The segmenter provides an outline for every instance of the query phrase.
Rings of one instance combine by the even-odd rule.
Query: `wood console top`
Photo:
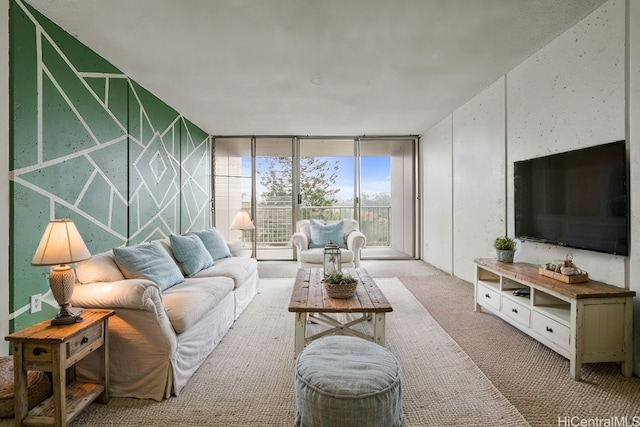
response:
[[[581,283],[573,283],[569,284],[539,274],[537,265],[526,263],[504,263],[491,258],[482,258],[473,260],[477,265],[488,268],[515,279],[531,283],[574,299],[593,298],[635,297],[636,292],[600,282],[591,280]]]

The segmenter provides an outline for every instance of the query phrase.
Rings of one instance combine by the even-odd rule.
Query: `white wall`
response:
[[[480,257],[494,256],[493,242],[497,236],[506,234],[507,228],[505,190],[506,186],[505,167],[505,141],[504,80],[500,79],[469,102],[453,113],[453,209],[454,275],[472,281],[474,274],[473,259]]]
[[[423,235],[426,262],[450,272],[467,281],[473,281],[473,258],[495,255],[490,247],[494,238],[503,232],[514,235],[513,192],[513,161],[624,139],[628,141],[631,176],[631,256],[623,257],[520,241],[516,261],[542,263],[562,258],[570,251],[579,267],[585,269],[593,279],[634,290],[640,294],[640,271],[640,244],[632,244],[640,241],[640,201],[634,197],[640,184],[640,42],[640,3],[633,0],[611,0],[516,67],[422,136],[425,224]],[[453,165],[452,195],[445,195],[431,183],[440,182],[446,185],[446,173],[433,166],[434,162]],[[636,373],[640,371],[640,305],[636,296],[635,325]],[[434,254],[430,248],[433,244],[444,248],[442,230],[451,231],[447,238],[454,243],[448,259]],[[447,206],[452,196],[453,203],[452,219],[433,214],[433,204]],[[625,31],[628,17],[630,36],[629,50],[625,50]],[[443,149],[451,140],[454,148],[448,157]],[[625,79],[625,66],[630,66],[629,81]],[[442,123],[452,123],[449,131]],[[625,103],[628,94],[629,107]]]
[[[420,154],[422,169],[421,199],[422,203],[422,259],[450,274],[453,273],[453,180],[452,159],[452,117],[448,116],[420,138]]]
[[[0,0],[0,176],[7,177],[9,173],[9,53],[9,33],[8,18],[9,0]],[[0,336],[5,337],[9,332],[9,276],[8,272],[9,212],[9,179],[1,179],[0,184],[0,243],[0,289]],[[0,355],[8,355],[9,343],[3,340],[0,346]]]

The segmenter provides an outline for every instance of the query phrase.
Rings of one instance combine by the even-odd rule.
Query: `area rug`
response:
[[[294,315],[287,310],[294,279],[262,279],[262,290],[178,396],[160,402],[113,397],[107,405],[93,403],[73,422],[71,426],[132,426],[147,425],[170,426],[292,426],[294,418],[293,349]],[[403,405],[405,416],[404,426],[524,426],[529,425],[515,407],[508,402],[459,346],[452,340],[399,280],[386,278],[375,280],[395,309],[387,315],[387,347],[396,355],[403,369]],[[12,420],[2,420],[0,427],[12,425]]]

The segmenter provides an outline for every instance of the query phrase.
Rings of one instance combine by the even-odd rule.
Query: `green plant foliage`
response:
[[[515,240],[507,236],[503,236],[496,238],[494,242],[494,248],[498,250],[515,250],[516,246],[516,244]]]
[[[334,271],[325,277],[325,283],[338,284],[348,284],[357,283],[357,279],[349,275],[343,273],[339,271]]]
[[[311,157],[300,157],[300,190],[302,198],[302,206],[322,207],[322,209],[305,210],[309,218],[329,220],[340,219],[329,217],[332,211],[323,208],[329,206],[333,206],[337,201],[335,196],[339,189],[334,187],[338,177],[339,163],[334,159]],[[261,203],[270,206],[290,206],[293,180],[292,176],[293,166],[291,157],[277,157],[273,158],[266,158],[257,170],[260,179],[260,183],[266,189],[262,194]]]

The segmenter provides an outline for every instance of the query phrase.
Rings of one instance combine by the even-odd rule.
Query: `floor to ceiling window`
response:
[[[255,173],[256,193],[256,257],[263,260],[274,259],[293,259],[293,248],[289,241],[292,234],[293,210],[293,189],[295,175],[294,171],[293,138],[273,138],[261,137],[256,139]]]
[[[356,190],[355,185],[355,170],[354,139],[327,139],[299,138],[299,155],[300,161],[299,168],[300,188],[298,192],[300,196],[298,201],[301,219],[312,219],[335,220],[343,218],[357,218],[355,211]]]
[[[234,220],[245,211],[251,218],[253,214],[253,192],[252,149],[253,143],[252,138],[214,138],[212,151],[213,183],[212,217],[214,221],[214,225],[229,243],[239,241],[245,246],[253,249],[253,238],[251,229],[244,230],[234,225]]]
[[[416,258],[416,200],[415,138],[344,138],[288,137],[217,137],[214,141],[214,183],[213,214],[214,224],[229,241],[240,240],[251,248],[257,258],[263,260],[294,260],[293,248],[289,241],[298,219],[317,219],[334,220],[342,218],[353,218],[358,220],[368,242],[361,258]],[[256,229],[238,230],[232,226],[235,216],[243,210],[250,215]]]
[[[417,193],[416,182],[416,140],[412,138],[389,139],[385,138],[359,138],[360,179],[359,215],[361,229],[367,238],[367,247],[362,254],[362,258],[397,258],[418,257],[416,246],[417,208],[416,197]]]

